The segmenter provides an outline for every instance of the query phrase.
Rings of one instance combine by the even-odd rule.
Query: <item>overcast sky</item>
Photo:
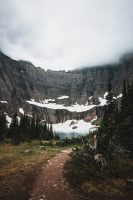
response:
[[[46,69],[50,68],[55,70],[62,69],[71,69],[84,66],[100,65],[112,62],[117,62],[119,58],[122,54],[133,50],[133,0],[0,0],[0,47],[3,52],[15,59],[22,59],[30,61],[37,66],[40,66]]]

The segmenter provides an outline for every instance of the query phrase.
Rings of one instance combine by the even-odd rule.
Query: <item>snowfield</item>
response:
[[[33,100],[29,101],[25,101],[28,103],[32,105],[35,105],[39,107],[52,109],[57,110],[55,109],[67,110],[71,112],[84,112],[93,108],[94,107],[96,107],[96,105],[80,105],[77,103],[73,105],[69,106],[65,106],[61,104],[53,103],[45,103],[45,101],[43,101],[43,103],[33,101]]]
[[[93,123],[97,118],[98,117],[94,118],[91,122],[86,122],[83,120],[67,120],[67,121],[63,123],[53,124],[53,128],[54,132],[58,134],[62,138],[68,137],[68,138],[72,137],[76,137],[81,135],[85,135],[89,134],[89,133],[94,131],[97,130],[98,127],[94,125],[92,125],[92,121]]]
[[[76,137],[80,135],[84,135],[88,134],[93,131],[97,130],[98,127],[92,124],[96,119],[97,121],[97,117],[90,122],[86,122],[83,120],[67,120],[67,121],[63,123],[53,124],[53,129],[55,133],[59,134],[61,138],[70,137]],[[52,109],[56,110],[59,109],[63,110],[67,110],[70,112],[84,112],[89,110],[95,107],[108,105],[107,104],[106,96],[109,94],[106,91],[103,97],[98,97],[100,104],[96,105],[92,103],[94,102],[92,100],[91,105],[88,104],[88,100],[85,105],[81,105],[76,102],[75,104],[70,106],[66,106],[62,104],[57,104],[55,101],[55,99],[49,99],[39,100],[39,102],[37,102],[33,99],[26,101],[28,103],[39,107]],[[7,113],[5,113],[6,115],[6,119],[8,123],[8,127],[11,123],[12,118],[9,117]],[[70,97],[68,96],[61,96],[56,99],[66,99]],[[19,112],[24,115],[24,112],[23,108],[18,108]],[[114,97],[114,99],[118,99],[122,97],[123,95],[124,94],[117,95],[119,96]],[[93,96],[92,96],[88,98],[89,100],[93,99]],[[7,103],[7,101],[0,101],[2,103]],[[18,115],[18,122],[20,122],[20,119]]]
[[[70,106],[66,106],[62,104],[57,104],[55,101],[55,99],[46,99],[42,101],[38,102],[37,102],[33,99],[29,100],[31,101],[25,101],[28,103],[32,105],[35,105],[39,107],[52,109],[56,110],[59,109],[63,110],[61,109],[68,110],[70,112],[84,112],[89,110],[95,107],[102,106],[108,105],[107,104],[106,95],[107,97],[108,93],[106,91],[102,98],[100,97],[98,98],[100,103],[99,105],[95,105],[95,104],[88,105],[88,101],[85,105],[81,105],[76,102],[75,104]],[[62,99],[69,98],[69,96],[64,96],[57,98],[58,99]],[[121,94],[116,97],[113,98],[117,99],[122,97],[122,94]],[[90,96],[92,97],[89,97],[89,101],[90,100],[94,97]],[[54,102],[51,102],[52,101]]]

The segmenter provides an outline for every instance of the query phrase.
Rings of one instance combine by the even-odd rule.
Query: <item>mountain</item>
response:
[[[66,72],[64,71],[59,71],[45,70],[39,67],[35,67],[32,63],[24,61],[17,61],[12,59],[0,52],[0,108],[4,110],[10,117],[17,109],[18,115],[24,112],[27,114],[31,115],[33,112],[38,113],[42,120],[52,121],[54,123],[64,122],[68,120],[77,119],[83,119],[89,121],[96,117],[96,115],[101,116],[103,102],[105,100],[104,96],[109,78],[111,79],[114,91],[117,97],[121,93],[122,89],[122,83],[124,79],[131,81],[133,78],[133,54],[127,54],[123,56],[117,64],[113,64],[102,66],[93,67],[75,70]]]

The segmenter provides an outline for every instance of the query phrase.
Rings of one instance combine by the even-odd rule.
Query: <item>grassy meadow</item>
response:
[[[62,147],[57,145],[53,143],[47,142],[34,141],[34,142],[27,143],[23,143],[19,145],[15,146],[9,143],[0,144],[0,199],[5,200],[13,199],[14,200],[23,200],[28,199],[29,193],[31,189],[37,175],[41,169],[51,157],[59,153],[62,149],[66,148],[67,147]]]

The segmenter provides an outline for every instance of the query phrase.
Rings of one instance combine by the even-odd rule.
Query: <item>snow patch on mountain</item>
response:
[[[97,120],[97,115],[95,118],[91,120],[91,124],[92,123]]]
[[[89,110],[97,106],[95,105],[80,105],[77,103],[71,106],[65,107],[65,109],[71,112],[84,112]]]
[[[89,110],[96,106],[97,105],[80,105],[77,103],[76,103],[73,105],[69,106],[65,106],[61,104],[53,103],[48,103],[50,102],[46,103],[44,102],[42,103],[33,101],[33,100],[29,101],[25,101],[28,103],[32,105],[35,105],[39,107],[43,107],[51,109],[56,109],[67,110],[71,112],[84,112]]]
[[[121,94],[117,96],[117,99],[120,98],[124,97],[123,96],[122,92]]]
[[[98,98],[100,103],[98,106],[103,106],[107,105],[107,100],[101,97]]]
[[[49,102],[53,102],[51,103],[55,102],[55,99],[45,99],[39,102],[42,102],[40,103],[48,104]]]
[[[9,124],[11,124],[11,120],[13,119],[6,114],[6,119]]]
[[[100,103],[101,104],[97,106],[103,106],[107,105],[107,101],[106,98],[108,94],[108,92],[104,92],[106,93],[103,95],[103,98],[101,97],[98,98]],[[117,96],[112,98],[114,99],[118,99],[122,97],[123,95],[124,94],[120,94]]]
[[[108,94],[108,92],[105,92],[104,96],[104,100],[107,96]]]
[[[23,108],[19,108],[19,112],[23,115],[24,115],[24,111]]]
[[[55,101],[55,99],[46,99],[39,102],[37,102],[33,99],[26,101],[28,103],[32,105],[38,106],[39,107],[52,109],[57,110],[68,110],[70,112],[84,112],[89,110],[95,107],[102,106],[108,105],[107,104],[106,95],[107,97],[108,93],[106,91],[104,95],[102,96],[104,97],[100,97],[98,98],[100,103],[101,104],[96,105],[91,102],[91,103],[90,105],[87,100],[87,103],[85,105],[81,105],[76,102],[76,103],[70,106],[66,106],[62,104],[57,104]],[[122,94],[121,94],[116,97],[113,98],[117,99],[122,97]],[[70,98],[67,96],[63,96],[58,98],[63,99],[63,97],[67,97]],[[92,96],[88,98],[91,100],[92,98]]]
[[[12,119],[11,116],[10,118],[6,112],[3,113],[6,115],[7,126],[9,127],[11,123]]]
[[[70,97],[68,96],[63,96],[56,98],[59,100],[64,99],[68,99]]]
[[[7,104],[7,101],[0,101],[0,102],[4,104],[4,103]]]
[[[20,119],[22,119],[18,116],[17,115],[18,123],[19,125],[20,123]]]
[[[88,100],[90,100],[94,97],[92,96],[88,98],[90,99]]]

